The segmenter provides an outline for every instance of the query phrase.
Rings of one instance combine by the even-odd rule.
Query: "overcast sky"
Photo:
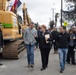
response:
[[[21,0],[22,3],[25,3],[28,10],[28,12],[30,16],[30,17],[35,23],[38,22],[40,23],[38,24],[43,24],[48,25],[50,20],[51,18],[52,20],[52,8],[54,8],[54,15],[57,11],[58,12],[60,13],[60,9],[61,5],[60,6],[61,1],[60,3],[61,0]],[[21,6],[20,6],[18,11],[20,12],[18,12],[21,16],[23,14],[21,12],[23,12],[19,9],[21,9]]]

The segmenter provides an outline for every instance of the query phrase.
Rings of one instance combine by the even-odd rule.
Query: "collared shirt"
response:
[[[27,44],[29,44],[33,45],[36,41],[34,37],[35,36],[37,36],[37,30],[33,28],[34,29],[26,28],[24,31],[24,37],[23,37],[25,44],[29,45]]]

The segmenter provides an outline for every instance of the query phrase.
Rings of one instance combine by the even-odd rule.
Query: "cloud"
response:
[[[21,0],[22,3],[25,3],[28,10],[28,12],[31,18],[34,22],[39,22],[40,24],[44,24],[43,23],[47,25],[49,24],[49,18],[52,18],[52,8],[55,8],[55,12],[59,12],[60,10],[60,1],[62,0]],[[22,13],[22,4],[21,7],[18,8],[19,11],[17,12],[22,15],[21,11]]]

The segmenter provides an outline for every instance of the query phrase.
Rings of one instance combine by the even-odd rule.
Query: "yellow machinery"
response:
[[[0,23],[2,23],[2,29],[4,42],[6,39],[7,43],[5,44],[3,45],[5,45],[4,49],[2,53],[4,58],[19,58],[19,53],[23,50],[25,49],[24,43],[21,42],[24,40],[21,39],[20,41],[19,38],[22,38],[22,30],[26,28],[26,26],[27,28],[30,23],[30,19],[28,15],[27,10],[25,6],[25,2],[23,5],[23,14],[24,24],[20,24],[18,21],[17,16],[16,14],[10,11],[6,11],[6,0],[2,0],[4,1],[0,0],[0,5],[3,5],[1,6],[0,7]],[[27,23],[27,27],[26,25]]]
[[[15,14],[11,12],[7,11],[0,11],[0,21],[2,24],[2,28],[3,36],[4,40],[16,40],[14,39],[22,37],[22,34],[19,34],[19,28],[17,18]]]

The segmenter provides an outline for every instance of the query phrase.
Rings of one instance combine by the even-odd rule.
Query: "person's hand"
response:
[[[73,39],[76,39],[74,36]]]
[[[48,38],[46,38],[46,41],[48,41]]]
[[[35,45],[34,50],[36,50],[36,46]]]
[[[5,47],[3,44],[3,49]]]
[[[34,36],[35,37],[37,37],[35,33]]]

